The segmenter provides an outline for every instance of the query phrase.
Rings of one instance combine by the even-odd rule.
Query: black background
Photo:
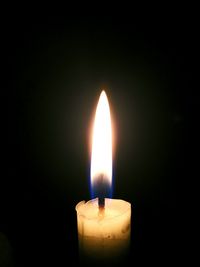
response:
[[[6,239],[8,259],[13,261],[16,266],[47,266],[52,263],[56,266],[66,266],[71,261],[78,264],[78,251],[75,206],[80,200],[90,200],[89,176],[90,160],[90,137],[91,123],[101,90],[105,89],[109,98],[115,132],[115,147],[113,167],[113,198],[121,198],[132,203],[132,236],[130,260],[133,264],[152,263],[160,266],[164,263],[177,263],[185,258],[184,250],[186,234],[184,229],[185,213],[187,206],[185,190],[188,178],[191,174],[191,163],[189,141],[190,118],[193,90],[191,86],[192,74],[193,45],[195,32],[191,18],[187,16],[166,17],[157,19],[135,19],[131,16],[120,19],[116,16],[82,16],[78,17],[54,16],[42,18],[26,15],[11,19],[6,29],[4,54],[6,58],[5,73],[8,96],[8,141],[6,145],[8,156],[8,169],[2,196],[1,231]]]

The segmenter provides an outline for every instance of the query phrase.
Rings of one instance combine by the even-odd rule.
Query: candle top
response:
[[[114,219],[123,215],[130,210],[131,206],[131,204],[130,203],[123,200],[117,199],[110,199],[106,198],[105,201],[106,203],[105,208],[106,206],[104,216],[102,221],[105,222]],[[98,198],[96,198],[87,202],[83,201],[79,203],[76,207],[77,213],[81,216],[88,220],[94,220],[99,221],[99,215]]]

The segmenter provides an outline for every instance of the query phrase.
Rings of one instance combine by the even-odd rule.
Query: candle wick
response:
[[[99,197],[98,200],[98,204],[99,210],[98,215],[101,220],[104,216],[105,212],[105,198],[101,197]]]
[[[99,209],[98,216],[100,220],[104,218],[105,212],[105,207],[100,207],[99,205]]]
[[[105,206],[105,198],[103,197],[98,197],[98,203],[99,209],[102,208],[106,207]]]

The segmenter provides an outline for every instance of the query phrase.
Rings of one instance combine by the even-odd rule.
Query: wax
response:
[[[131,204],[123,200],[117,199],[105,199],[105,208],[103,213],[99,213],[98,200],[97,198],[87,202],[83,201],[79,202],[76,207],[77,215],[78,236],[79,240],[79,248],[80,254],[91,259],[110,261],[114,261],[126,253],[129,247],[131,226]]]

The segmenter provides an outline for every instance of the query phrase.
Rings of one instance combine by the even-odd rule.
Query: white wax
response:
[[[99,214],[98,200],[97,198],[87,202],[83,201],[77,204],[76,208],[77,214],[77,219],[79,239],[79,244],[80,252],[92,257],[99,258],[114,258],[128,250],[130,240],[131,210],[131,204],[123,200],[115,199],[105,199],[105,205],[104,214],[102,215]]]

